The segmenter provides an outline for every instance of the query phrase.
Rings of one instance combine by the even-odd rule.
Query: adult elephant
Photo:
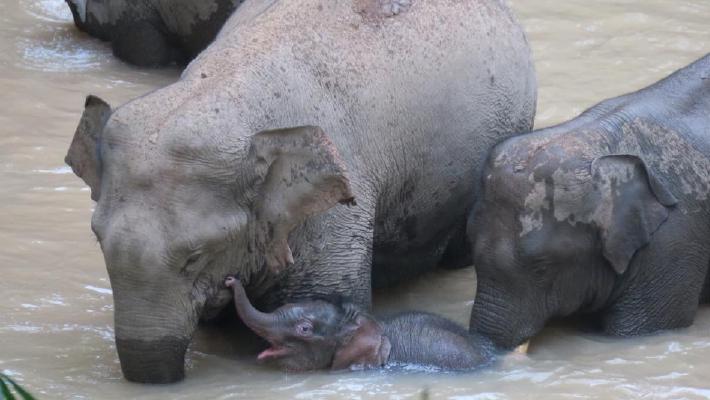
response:
[[[80,30],[100,39],[111,42],[114,54],[124,61],[140,66],[161,66],[175,62],[181,64],[187,63],[211,43],[229,16],[245,0],[65,0],[71,10],[75,24]]]
[[[451,264],[467,263],[463,224],[474,199],[472,172],[479,168],[490,145],[508,133],[531,128],[536,97],[536,84],[529,48],[521,28],[503,2],[483,0],[450,1],[314,0],[253,0],[238,8],[213,44],[189,65],[178,82],[114,109],[96,97],[90,96],[66,161],[90,187],[97,204],[91,224],[102,247],[114,294],[116,343],[125,378],[141,382],[170,382],[182,379],[184,353],[199,319],[210,318],[232,298],[221,282],[226,273],[239,273],[250,297],[267,310],[291,300],[318,295],[341,294],[363,307],[370,305],[372,281],[380,285],[390,284],[436,266],[447,251]]]
[[[710,61],[709,55],[646,89],[600,103],[573,120],[557,126],[508,139],[494,148],[484,170],[482,199],[476,204],[469,230],[474,243],[478,285],[469,331],[489,337],[502,350],[512,349],[540,331],[548,320],[581,314],[604,333],[617,336],[632,336],[691,325],[700,302],[708,301],[710,285],[707,275],[710,258]]]

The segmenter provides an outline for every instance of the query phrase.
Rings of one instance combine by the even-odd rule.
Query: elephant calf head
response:
[[[254,308],[249,301],[240,281],[232,276],[228,276],[225,281],[226,286],[233,288],[236,309],[240,317],[250,329],[269,342],[271,346],[258,355],[260,361],[272,363],[280,368],[291,371],[301,371],[325,369],[345,369],[355,366],[381,366],[385,364],[390,352],[390,341],[384,336],[382,327],[374,318],[364,313],[356,306],[350,303],[340,303],[322,300],[315,300],[283,305],[272,313],[263,313]]]
[[[354,200],[344,164],[336,148],[322,129],[312,126],[265,131],[250,135],[234,131],[227,122],[188,113],[168,113],[158,124],[152,115],[161,105],[145,106],[150,97],[128,104],[113,112],[107,103],[95,96],[89,96],[65,161],[91,189],[91,198],[97,202],[91,225],[101,245],[114,294],[116,343],[124,375],[131,381],[160,383],[180,380],[184,374],[184,353],[199,319],[227,304],[230,294],[222,285],[223,274],[237,266],[243,274],[265,274],[294,262],[287,240],[289,232],[308,217],[323,212],[338,203],[352,204]]]
[[[593,311],[603,306],[608,298],[615,279],[626,272],[635,253],[649,242],[652,236],[668,218],[669,210],[677,201],[639,157],[626,154],[604,155],[590,158],[576,153],[572,149],[591,147],[563,142],[539,146],[531,134],[509,140],[497,146],[490,156],[483,178],[483,195],[469,221],[469,232],[474,245],[475,259],[479,282],[476,300],[471,319],[471,329],[489,337],[501,347],[511,349],[537,333],[550,318],[567,316],[579,310]]]

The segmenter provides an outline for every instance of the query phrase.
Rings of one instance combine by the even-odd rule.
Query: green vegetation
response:
[[[14,400],[18,399],[27,400],[35,400],[35,397],[30,394],[24,389],[5,374],[0,373],[0,400]]]

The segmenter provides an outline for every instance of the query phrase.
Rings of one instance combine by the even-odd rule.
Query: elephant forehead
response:
[[[129,180],[138,183],[150,181],[154,175],[168,173],[164,178],[169,178],[172,168],[166,168],[165,161],[166,157],[156,148],[152,146],[147,146],[140,141],[134,141],[123,135],[104,135],[99,146],[100,155],[104,179],[109,178],[122,177],[122,180]]]
[[[591,159],[603,144],[596,141],[596,130],[587,128],[571,130],[561,127],[554,127],[536,131],[526,134],[512,137],[494,147],[491,153],[490,166],[494,169],[511,169],[518,173],[532,170],[536,170],[549,175],[553,173],[555,169],[567,163],[574,163],[574,159]]]
[[[326,301],[318,300],[313,300],[309,301],[306,301],[284,305],[284,311],[293,317],[298,319],[302,318],[310,320],[315,323],[330,324],[334,324],[341,313],[336,306]]]
[[[200,79],[196,82],[184,80],[158,90],[129,102],[116,109],[107,123],[104,134],[109,142],[130,142],[147,146],[165,147],[174,144],[179,144],[200,141],[200,145],[207,145],[222,138],[240,135],[242,123],[240,116],[233,113],[226,113],[231,105],[221,92],[208,89]]]
[[[547,195],[546,183],[542,181],[540,182],[534,182],[532,188],[527,194],[524,199],[524,206],[523,211],[519,217],[519,221],[522,228],[520,234],[521,237],[532,231],[542,228],[543,221],[542,212],[551,208],[551,200]]]
[[[538,132],[531,133],[511,138],[495,146],[491,153],[491,167],[495,170],[514,169],[517,173],[528,167],[531,161],[539,151],[549,145],[551,138],[543,136]]]
[[[234,183],[234,172],[226,168],[220,172],[216,171],[211,164],[194,161],[187,162],[177,161],[161,153],[140,153],[130,148],[124,148],[120,151],[112,152],[104,169],[104,179],[107,179],[109,186],[124,193],[134,190],[146,193],[152,193],[156,196],[169,196],[172,202],[178,202],[185,197],[193,197],[196,192],[209,191],[213,197],[224,191],[228,191]]]
[[[592,203],[589,196],[594,195],[593,187],[593,183],[589,169],[585,167],[578,167],[580,168],[558,169],[552,176],[552,201],[554,205],[554,216],[557,221],[566,221],[573,225],[579,222],[589,222],[589,213],[587,209]]]
[[[593,189],[593,185],[589,168],[584,162],[568,165],[558,165],[542,173],[538,170],[527,175],[527,179],[530,187],[525,196],[523,210],[520,217],[528,221],[532,220],[537,222],[534,226],[523,224],[528,229],[523,229],[522,235],[542,225],[542,213],[546,211],[552,212],[556,220],[563,221],[570,219],[574,220],[575,210],[579,208],[580,203],[583,203]]]
[[[186,183],[192,179],[211,181],[216,180],[221,183],[234,181],[234,174],[238,173],[240,162],[246,158],[248,139],[243,137],[234,137],[223,134],[220,130],[204,127],[199,129],[190,124],[179,121],[161,124],[157,128],[127,123],[112,118],[102,137],[99,150],[105,171],[122,176],[126,180],[130,180],[136,184],[149,183],[157,179],[163,182],[173,179]]]

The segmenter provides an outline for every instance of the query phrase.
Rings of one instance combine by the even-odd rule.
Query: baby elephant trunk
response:
[[[264,313],[254,308],[250,302],[240,281],[233,277],[229,277],[225,280],[226,285],[232,288],[234,295],[234,301],[237,313],[243,322],[253,331],[258,335],[264,338],[269,339],[274,338],[279,326],[279,319],[275,313]]]

